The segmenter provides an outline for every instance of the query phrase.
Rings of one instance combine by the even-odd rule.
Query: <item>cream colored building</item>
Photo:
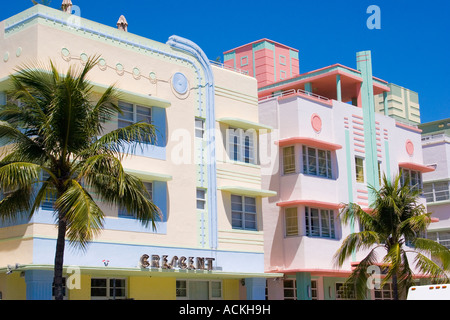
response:
[[[64,261],[66,276],[79,275],[77,288],[66,290],[66,299],[264,299],[266,278],[281,275],[264,273],[263,232],[261,205],[262,198],[274,196],[275,192],[261,189],[261,170],[258,157],[259,136],[272,128],[258,124],[257,80],[238,71],[211,64],[205,54],[195,43],[177,36],[171,36],[165,44],[127,32],[126,25],[119,24],[119,28],[104,25],[41,5],[36,5],[0,23],[0,103],[7,101],[8,77],[17,67],[30,60],[47,63],[51,59],[62,72],[71,66],[81,67],[89,57],[100,55],[99,63],[88,76],[98,94],[114,82],[122,95],[119,103],[125,115],[107,124],[107,131],[141,118],[154,123],[158,131],[158,141],[128,156],[123,163],[125,169],[145,181],[155,203],[163,211],[163,218],[157,222],[157,230],[146,229],[119,209],[101,204],[106,216],[104,230],[89,246],[85,253],[66,248]],[[0,225],[0,291],[3,299],[52,299],[53,265],[57,235],[50,203],[44,203],[38,213],[29,220]],[[150,267],[141,266],[140,260],[146,253]],[[168,259],[173,269],[166,269],[163,262]],[[195,263],[196,269],[188,268],[190,259]]]

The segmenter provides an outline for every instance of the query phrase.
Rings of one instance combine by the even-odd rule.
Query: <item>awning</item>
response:
[[[338,203],[325,202],[316,200],[289,200],[287,201],[282,201],[275,204],[278,206],[283,207],[287,207],[301,205],[319,208],[326,209],[330,209],[335,210],[339,209],[343,207],[343,205]]]
[[[168,181],[172,180],[172,176],[170,175],[158,173],[142,171],[133,169],[124,168],[125,172],[126,172],[135,176],[143,180],[152,181]]]
[[[273,129],[271,126],[269,126],[243,119],[230,117],[224,117],[226,118],[221,118],[216,120],[216,121],[230,125],[230,126],[240,128],[246,130],[251,129],[258,130],[262,130],[262,129],[270,131]]]
[[[115,87],[119,95],[119,99],[128,102],[138,104],[145,106],[157,107],[162,108],[167,108],[171,106],[171,102],[167,100],[153,96],[149,95],[140,94],[121,89],[122,88]],[[101,84],[96,83],[92,83],[94,92],[97,92],[101,93],[105,92],[108,86]]]
[[[219,189],[217,190],[225,191],[241,195],[248,196],[254,196],[267,197],[276,196],[278,192],[267,190],[250,188],[238,186],[222,186],[217,188]]]
[[[419,171],[423,173],[435,171],[435,168],[428,166],[412,162],[400,162],[399,165],[399,167],[412,170]]]
[[[322,149],[335,151],[336,150],[340,149],[343,147],[341,145],[322,140],[317,139],[308,137],[292,137],[288,138],[282,139],[277,142],[280,147],[295,144],[302,144]]]

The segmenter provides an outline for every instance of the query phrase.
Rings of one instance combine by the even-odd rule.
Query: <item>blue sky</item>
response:
[[[99,0],[72,0],[73,4],[80,7],[82,17],[114,27],[120,15],[124,14],[129,24],[129,32],[165,43],[170,35],[178,35],[189,39],[198,44],[210,59],[214,60],[225,51],[262,38],[268,38],[299,50],[300,73],[306,72],[336,63],[356,68],[356,51],[371,50],[374,76],[410,89],[419,93],[422,123],[450,117],[450,0],[430,0],[426,1],[412,0],[326,0],[314,1],[292,0],[288,1],[248,0],[206,1],[152,0],[137,1]],[[1,21],[32,6],[31,0],[5,1],[0,12]],[[365,12],[371,4],[380,7],[381,29],[368,30],[366,22],[371,15]],[[63,0],[51,0],[50,7],[59,8]]]

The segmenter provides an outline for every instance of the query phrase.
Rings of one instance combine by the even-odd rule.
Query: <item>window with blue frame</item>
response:
[[[256,134],[255,130],[251,129],[247,130],[234,128],[230,127],[227,131],[228,131],[228,154],[231,160],[245,163],[256,164],[256,149],[255,144],[256,138]]]
[[[144,185],[146,189],[149,194],[149,198],[152,202],[153,200],[153,183],[151,182],[143,182]],[[134,218],[134,216],[130,213],[128,212],[126,208],[119,208],[118,215],[119,217],[128,218]]]

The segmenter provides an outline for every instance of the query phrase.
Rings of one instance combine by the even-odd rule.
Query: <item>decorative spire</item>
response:
[[[124,16],[122,15],[121,15],[117,23],[117,26],[119,30],[127,31],[128,24]]]
[[[63,12],[70,13],[71,15],[72,9],[72,1],[70,0],[63,0],[61,8]]]

